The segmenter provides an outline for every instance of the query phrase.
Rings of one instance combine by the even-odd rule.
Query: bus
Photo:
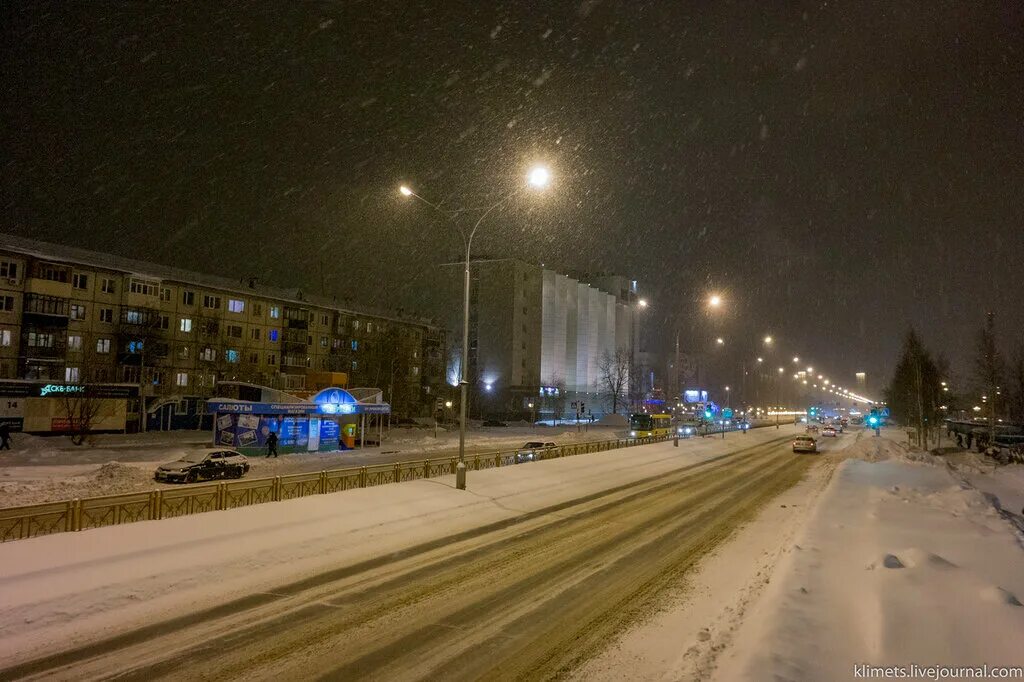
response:
[[[666,436],[670,435],[672,426],[672,417],[668,414],[657,414],[637,413],[630,416],[630,437],[637,438],[656,436]]]

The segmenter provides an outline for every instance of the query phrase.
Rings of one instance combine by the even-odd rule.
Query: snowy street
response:
[[[326,674],[342,678],[408,679],[547,678],[571,673],[577,679],[734,679],[762,679],[766,669],[783,680],[848,678],[852,663],[1014,663],[1024,630],[1024,556],[1014,521],[944,464],[907,451],[894,432],[881,439],[857,429],[825,443],[823,455],[793,455],[788,444],[796,426],[737,434],[600,453],[471,473],[468,493],[453,491],[450,476],[228,511],[44,537],[0,545],[0,675],[7,679],[89,679],[121,674],[127,679],[297,679]],[[990,478],[1014,481],[1020,470],[1006,469]]]

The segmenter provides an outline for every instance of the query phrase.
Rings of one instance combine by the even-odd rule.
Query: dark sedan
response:
[[[155,481],[192,483],[201,480],[241,478],[250,468],[246,457],[237,451],[213,449],[191,453],[175,461],[160,465],[154,475]]]

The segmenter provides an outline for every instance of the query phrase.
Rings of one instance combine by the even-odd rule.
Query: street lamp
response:
[[[491,212],[501,207],[514,197],[523,191],[524,187],[516,187],[485,209],[468,234],[460,230],[465,246],[464,277],[462,354],[460,372],[460,407],[459,452],[458,463],[456,467],[456,488],[463,491],[466,487],[465,443],[467,420],[467,399],[468,383],[467,379],[469,356],[470,276],[471,248],[473,239],[477,230]],[[550,171],[544,167],[538,166],[531,169],[526,176],[527,185],[536,188],[546,187],[550,181]],[[448,214],[453,217],[458,215],[458,211],[449,211],[421,197],[406,185],[401,185],[398,190],[403,197],[413,197],[437,210]]]
[[[763,340],[765,345],[769,346],[773,343],[773,339],[771,335],[766,335]]]
[[[716,344],[722,346],[720,345],[724,345],[725,342],[723,338],[722,337],[718,337],[717,339],[716,337]]]
[[[722,297],[716,294],[712,294],[708,299],[708,303],[710,307],[714,307],[716,308],[720,306],[722,302]]]
[[[792,360],[794,364],[798,364],[800,360],[801,359],[797,356],[794,356]]]

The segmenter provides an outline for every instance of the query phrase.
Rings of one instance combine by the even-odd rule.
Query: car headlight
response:
[[[637,431],[631,431],[631,436],[634,437],[637,435],[636,432]]]

